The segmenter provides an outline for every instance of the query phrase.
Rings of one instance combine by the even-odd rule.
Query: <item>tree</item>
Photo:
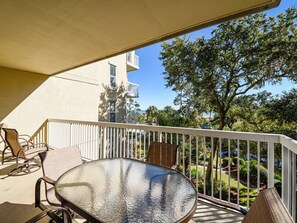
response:
[[[269,17],[262,13],[257,14],[220,24],[216,29],[212,31],[212,37],[208,39],[202,37],[192,41],[186,38],[177,38],[171,42],[163,42],[160,57],[165,68],[164,77],[167,82],[166,87],[172,87],[176,92],[181,92],[186,86],[192,88],[192,94],[185,97],[196,98],[197,107],[208,107],[217,114],[218,129],[221,130],[228,126],[230,111],[234,101],[238,97],[244,95],[252,89],[259,89],[268,83],[273,84],[280,82],[282,78],[287,77],[292,79],[296,78],[297,60],[297,27],[296,22],[297,12],[296,8],[289,8],[285,12],[280,14],[276,17]],[[210,167],[212,167],[212,160],[210,160],[207,175],[207,180],[210,181]],[[216,147],[214,147],[214,154],[216,151]]]
[[[140,114],[141,111],[140,106],[137,102],[132,99],[131,98],[127,104],[127,122],[130,123],[138,123]]]
[[[272,94],[265,91],[255,94],[242,96],[237,98],[234,102],[234,104],[230,111],[230,113],[233,118],[232,123],[228,126],[231,130],[242,131],[260,132],[273,133],[284,134],[291,137],[296,139],[297,137],[296,131],[297,127],[297,115],[295,111],[297,106],[297,90],[292,88],[289,92],[285,92],[280,95],[272,96]]]
[[[267,110],[266,109],[266,114],[269,118],[273,119],[277,119],[280,123],[290,123],[292,122],[297,123],[297,111],[296,113],[297,105],[297,89],[293,88],[295,89],[292,89],[288,92],[284,92],[280,97],[270,100],[269,103],[264,104]]]
[[[272,94],[266,91],[264,91],[256,94],[246,95],[241,96],[236,98],[230,111],[230,119],[232,116],[232,120],[228,120],[228,125],[229,129],[238,131],[259,132],[271,132],[267,131],[267,127],[271,124],[272,120],[265,114],[267,112],[265,106],[268,102],[273,99]]]
[[[149,106],[146,111],[146,123],[152,124],[157,123],[158,109],[157,107],[153,106]]]
[[[189,111],[185,115],[181,110],[181,109],[176,110],[174,109],[170,106],[165,106],[163,110],[159,110],[157,118],[157,124],[163,126],[167,126],[186,127],[197,127],[201,124],[201,119],[196,109]]]

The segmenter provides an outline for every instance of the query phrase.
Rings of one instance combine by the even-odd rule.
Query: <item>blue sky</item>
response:
[[[169,105],[174,107],[173,101],[176,95],[177,94],[170,89],[165,87],[166,82],[163,78],[162,72],[165,70],[162,66],[162,62],[158,59],[161,49],[161,43],[160,43],[136,50],[136,54],[140,57],[140,69],[136,71],[129,72],[128,77],[130,82],[139,84],[139,98],[135,100],[140,104],[142,110],[146,110],[148,106],[153,105],[161,109],[165,106]],[[280,85],[268,86],[261,90],[266,90],[275,94],[280,94],[282,91],[289,90],[292,88],[297,86],[292,83],[293,82],[285,81]],[[271,15],[276,15],[280,12],[282,12],[289,7],[293,6],[297,6],[297,0],[282,0],[280,6],[265,12]],[[195,38],[204,36],[209,37],[211,30],[215,27],[209,27],[209,28],[201,30],[187,34],[187,36],[191,38]]]

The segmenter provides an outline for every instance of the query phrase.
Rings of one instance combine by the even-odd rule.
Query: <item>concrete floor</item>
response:
[[[41,169],[37,169],[35,172],[27,174],[23,174],[15,176],[8,176],[8,174],[15,166],[15,161],[12,160],[1,165],[0,163],[0,223],[21,223],[26,221],[41,212],[40,209],[34,207],[34,201],[35,183],[38,178],[42,176],[42,172]],[[215,222],[221,223],[233,222],[231,223],[242,222],[243,216],[233,212],[226,210],[205,202],[199,201],[195,214],[192,220],[195,222]],[[47,217],[38,222],[42,223],[50,221]],[[44,194],[44,191],[41,192]]]
[[[15,176],[8,176],[8,174],[15,166],[15,161],[11,160],[13,161],[7,162],[0,166],[0,194],[1,192],[0,201],[0,222],[6,223],[19,223],[24,222],[29,219],[41,212],[39,208],[35,208],[34,204],[35,192],[35,183],[40,176],[41,178],[42,174],[41,169],[29,174],[22,174]],[[47,222],[50,220],[46,218],[39,222]]]

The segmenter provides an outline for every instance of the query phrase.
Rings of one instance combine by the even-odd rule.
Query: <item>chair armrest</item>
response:
[[[26,141],[32,141],[32,139],[30,135],[25,134],[21,134],[20,136],[19,134],[19,139],[22,138],[22,139],[26,139]]]
[[[19,136],[23,137],[27,137],[31,139],[31,136],[27,134],[20,134]]]
[[[23,143],[27,143],[24,145],[28,145],[33,143],[29,141],[31,140],[29,140],[25,139],[27,138],[19,137],[18,140],[21,144]]]
[[[56,181],[55,181],[48,177],[44,176],[42,178],[46,183],[50,183],[48,184],[54,185]]]
[[[35,207],[39,207],[40,209],[44,210],[44,207],[41,206],[40,192],[41,184],[42,181],[46,181],[45,182],[50,184],[53,185],[55,184],[55,181],[49,178],[44,176],[44,177],[39,178],[36,183],[35,186]]]
[[[34,144],[30,142],[28,144],[23,146],[23,148],[27,149],[26,150],[34,148],[42,147],[46,147],[48,151],[49,148],[47,144],[45,143],[38,143]]]
[[[37,144],[33,144],[33,146],[34,148],[39,147],[46,147],[48,150],[48,145],[45,143],[35,143]]]

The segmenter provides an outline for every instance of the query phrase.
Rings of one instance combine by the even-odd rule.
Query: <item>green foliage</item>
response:
[[[159,114],[157,107],[153,106],[149,106],[146,111],[145,113],[146,115],[146,123],[151,124],[157,123],[158,112]]]
[[[258,167],[260,171],[260,181],[265,184],[267,184],[268,172],[266,168],[261,165],[258,164],[256,160],[250,160],[249,169],[250,180],[255,183],[258,177]],[[244,179],[247,179],[248,174],[247,171],[248,163],[244,161],[243,161],[241,165],[240,166],[240,177]],[[279,174],[275,174],[274,178],[276,179],[275,184],[277,181],[281,181],[281,177]]]
[[[297,127],[297,119],[295,109],[297,105],[297,90],[293,88],[290,92],[285,92],[281,95],[274,97],[269,93],[265,92],[260,92],[257,94],[247,95],[240,97],[235,100],[234,105],[230,110],[230,113],[232,117],[232,122],[229,126],[231,130],[239,131],[260,132],[284,134],[293,138],[297,139],[297,135],[296,131]]]
[[[137,102],[132,99],[131,98],[127,104],[127,122],[130,123],[134,123],[134,124],[139,122],[140,110],[141,112],[140,106]]]
[[[259,166],[260,172],[260,176],[261,182],[267,182],[267,178],[268,174],[267,169],[261,165],[258,165],[256,160],[251,160],[250,163],[249,174],[251,179],[257,179],[258,173],[258,166]],[[240,176],[245,179],[247,179],[248,172],[247,169],[248,165],[247,162],[243,162],[241,166],[240,167]]]
[[[252,89],[258,89],[262,87],[267,83],[274,84],[281,82],[282,78],[287,77],[292,79],[296,78],[297,53],[296,18],[297,12],[296,8],[291,8],[275,17],[269,17],[262,13],[256,14],[239,19],[226,22],[219,25],[212,33],[212,38],[206,39],[203,37],[192,40],[185,38],[178,38],[170,42],[164,42],[162,46],[162,51],[160,55],[165,70],[164,77],[167,82],[167,86],[178,92],[177,102],[183,110],[189,110],[196,108],[199,112],[212,111],[216,112],[217,118],[213,121],[217,121],[218,129],[222,129],[232,121],[232,116],[230,116],[230,110],[236,98],[245,94]]]
[[[140,123],[152,124],[156,124],[162,126],[167,126],[188,127],[199,127],[205,120],[199,116],[198,110],[194,110],[188,114],[187,115],[183,114],[181,110],[176,110],[174,109],[170,106],[165,106],[163,110],[159,110],[154,106],[149,106],[149,107],[146,111],[145,116],[140,117]]]
[[[211,194],[211,190],[212,188],[210,184],[205,183],[204,179],[204,175],[202,167],[192,166],[191,169],[191,176],[195,183],[197,184],[196,177],[197,171],[198,173],[198,192],[203,192],[204,190],[204,184],[206,189],[205,193],[209,195]],[[227,199],[228,197],[228,190],[227,183],[228,181],[226,176],[225,175],[227,174],[223,174],[221,186],[221,191],[220,188],[220,181],[214,178],[213,183],[214,183],[213,188],[214,192],[213,190],[214,197],[220,198],[220,191],[222,194],[222,199]],[[189,170],[190,166],[188,169],[188,173],[189,171]],[[195,170],[199,169],[198,170],[198,171]]]
[[[239,158],[239,165],[247,165],[245,163],[247,162],[243,159]],[[238,162],[238,158],[236,157],[234,157],[233,160],[234,165],[237,167]]]
[[[203,173],[203,169],[201,168],[197,168],[197,166],[193,166],[192,164],[191,169],[191,176],[194,180],[196,178],[197,174],[198,171],[198,178],[202,178],[204,174]],[[189,172],[189,170],[190,166],[189,165],[187,172]]]
[[[230,166],[229,165],[229,160],[231,165],[232,163],[232,158],[231,158],[226,157],[222,159],[222,167]]]

